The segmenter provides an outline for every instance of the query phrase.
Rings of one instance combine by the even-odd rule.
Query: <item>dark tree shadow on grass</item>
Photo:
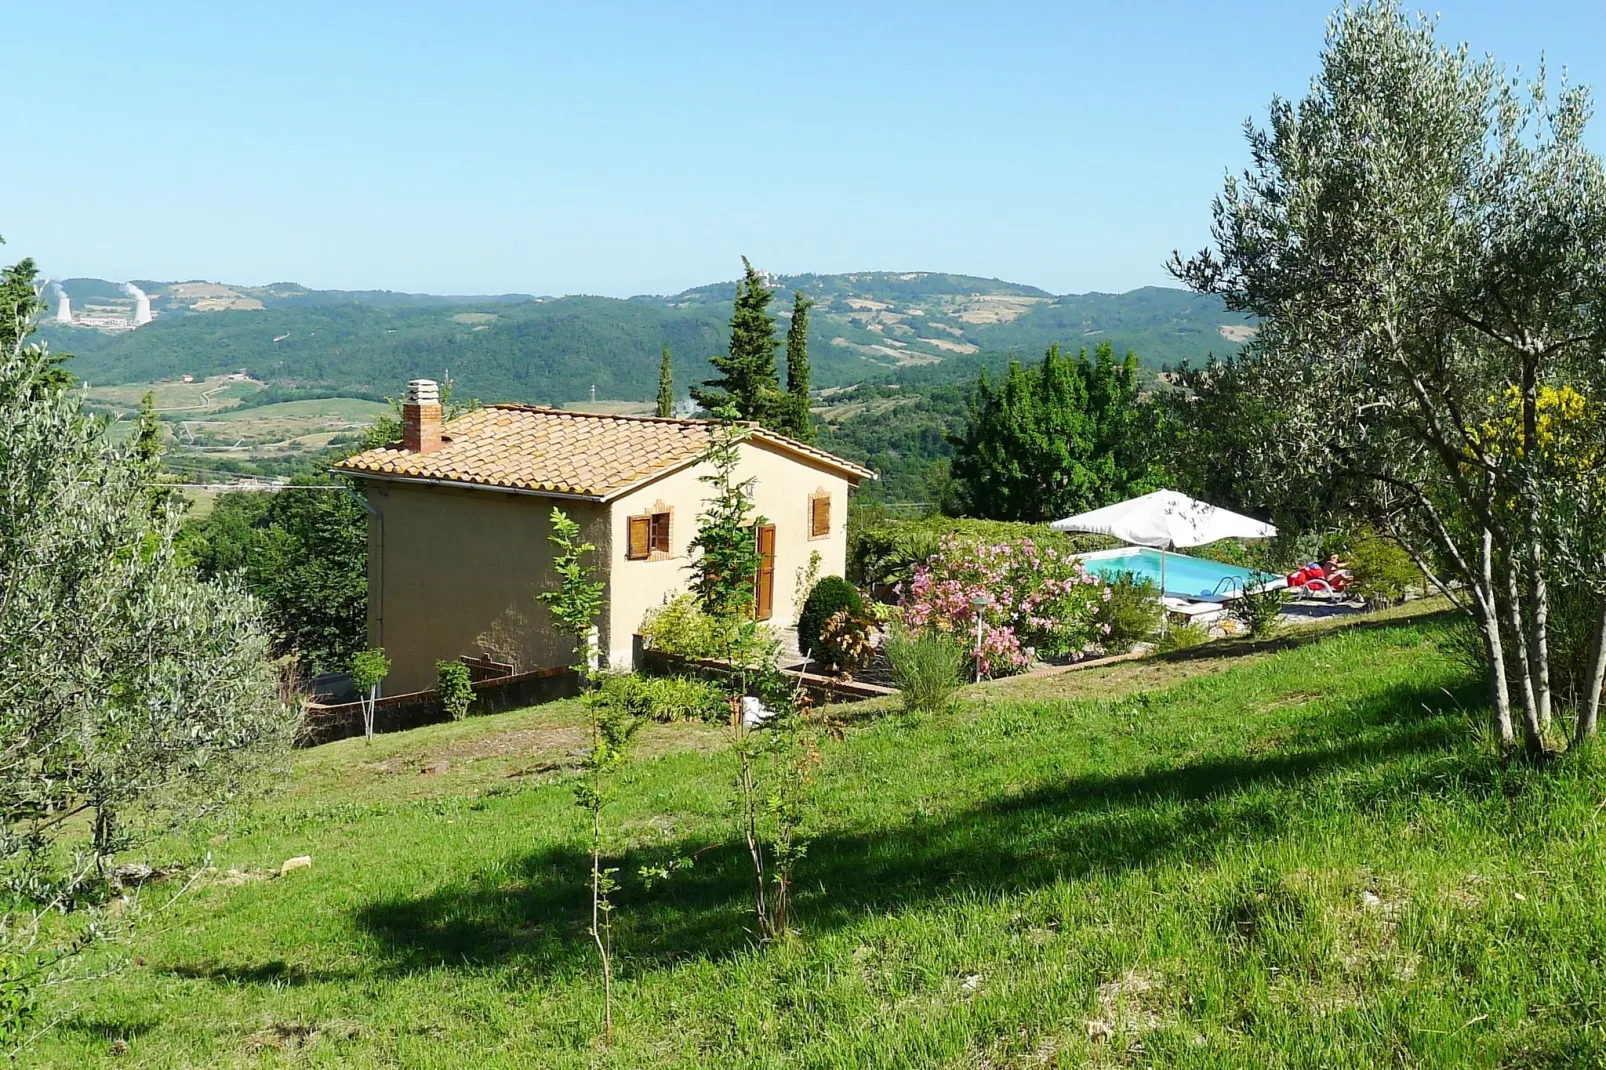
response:
[[[1465,737],[1459,711],[1478,705],[1478,684],[1469,682],[1459,691],[1401,686],[1332,712],[1333,725],[1361,726],[1346,743],[1313,742],[1270,754],[1222,757],[1122,774],[1076,776],[951,815],[880,829],[831,832],[812,838],[797,878],[796,913],[806,933],[851,925],[868,914],[896,912],[968,895],[1020,893],[1058,880],[1112,874],[1178,859],[1205,861],[1226,844],[1274,837],[1286,828],[1292,808],[1284,791],[1337,771],[1373,770],[1372,797],[1362,809],[1412,797],[1428,772],[1414,773],[1402,758],[1443,749]],[[585,931],[589,919],[588,856],[572,847],[559,846],[530,854],[514,870],[468,879],[425,896],[378,901],[360,909],[356,921],[385,947],[391,968],[404,972],[444,967],[485,968],[516,963],[521,973],[564,976],[585,967],[594,952]],[[655,969],[687,958],[722,958],[748,951],[755,943],[750,915],[751,875],[744,846],[734,840],[713,845],[689,840],[617,858],[625,885],[617,897],[616,943],[628,970]],[[633,879],[640,867],[696,854],[692,870],[648,891]]]
[[[292,988],[334,979],[334,975],[321,971],[310,971],[281,959],[275,959],[251,966],[230,965],[210,960],[198,963],[181,964],[159,971],[172,976],[195,980],[206,980],[222,985],[259,985]]]

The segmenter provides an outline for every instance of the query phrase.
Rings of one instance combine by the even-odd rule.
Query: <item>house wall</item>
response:
[[[600,630],[608,664],[617,669],[631,668],[632,639],[647,612],[688,588],[691,543],[697,532],[697,517],[710,490],[698,477],[709,470],[705,464],[668,474],[616,500],[610,509],[609,604]],[[771,623],[780,628],[796,624],[796,579],[814,551],[821,555],[819,576],[844,574],[849,481],[832,469],[763,443],[743,443],[739,478],[756,480],[753,492],[756,511],[776,527],[774,607]],[[628,560],[628,517],[653,512],[660,501],[672,509],[669,555],[661,559]],[[832,496],[830,535],[813,540],[809,535],[809,497],[821,491]]]
[[[460,489],[377,480],[361,480],[365,496],[377,514],[369,517],[369,635],[371,644],[384,647],[393,665],[382,692],[396,694],[434,687],[436,661],[489,653],[521,673],[574,663],[573,641],[554,633],[549,612],[536,595],[554,586],[549,517],[555,504],[582,525],[585,537],[598,546],[601,561],[610,555],[608,508],[596,503],[482,489]]]
[[[582,525],[584,537],[598,547],[598,573],[607,585],[598,638],[603,663],[619,671],[632,668],[632,638],[648,611],[688,588],[690,549],[708,487],[698,478],[708,467],[701,464],[666,475],[608,504],[482,489],[464,489],[378,480],[360,480],[371,507],[369,542],[369,635],[371,644],[384,647],[393,665],[382,692],[396,694],[433,687],[436,661],[488,653],[522,673],[574,663],[573,642],[552,630],[550,613],[536,596],[554,586],[549,517],[555,504]],[[796,623],[796,581],[814,551],[821,555],[819,576],[844,574],[849,483],[834,470],[761,443],[744,443],[740,478],[753,480],[756,511],[776,527],[773,625],[785,627]],[[660,501],[671,510],[670,553],[659,560],[627,560],[629,516],[654,512]],[[818,492],[831,495],[831,532],[823,538],[809,537],[809,498]]]

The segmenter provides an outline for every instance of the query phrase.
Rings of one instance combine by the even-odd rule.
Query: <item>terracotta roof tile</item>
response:
[[[423,455],[395,447],[374,448],[333,466],[340,472],[448,482],[606,499],[661,471],[694,461],[709,447],[714,421],[593,414],[516,405],[489,405],[446,423],[441,448]],[[873,472],[823,451],[754,426],[753,437],[838,469],[850,479],[876,478]]]

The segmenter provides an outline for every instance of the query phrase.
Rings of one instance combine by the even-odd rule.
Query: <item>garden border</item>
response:
[[[839,702],[855,702],[897,695],[897,689],[803,672],[791,667],[777,670],[800,686],[817,700],[824,698]],[[705,680],[721,680],[731,675],[731,671],[724,663],[684,657],[646,648],[642,636],[635,636],[637,647],[636,663],[640,670],[650,675],[693,675]]]
[[[560,666],[473,682],[474,701],[469,716],[497,713],[579,695],[579,675],[572,667]],[[303,718],[295,739],[295,747],[310,747],[365,734],[361,702],[325,705],[310,701],[305,704]],[[375,704],[375,733],[396,732],[451,720],[434,689],[380,697]]]

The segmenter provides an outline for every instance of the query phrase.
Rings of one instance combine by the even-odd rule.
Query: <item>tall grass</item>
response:
[[[896,627],[887,637],[884,648],[905,709],[910,711],[939,712],[949,709],[962,682],[966,659],[964,649],[949,636],[930,631],[917,635]]]

